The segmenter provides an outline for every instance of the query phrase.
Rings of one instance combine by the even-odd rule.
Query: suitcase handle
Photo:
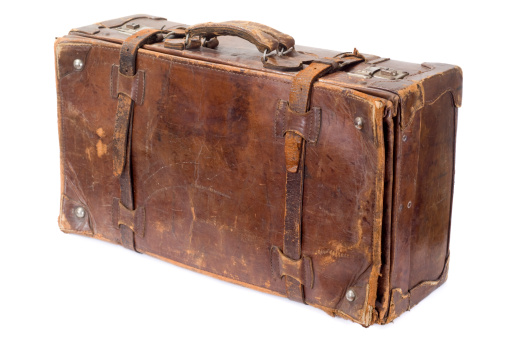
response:
[[[247,21],[226,21],[228,22],[214,23],[210,22],[194,25],[187,28],[185,32],[188,37],[201,36],[208,40],[218,36],[235,36],[246,40],[254,44],[261,53],[269,53],[273,51],[282,52],[287,52],[294,47],[295,42],[293,38],[270,27],[258,23]]]

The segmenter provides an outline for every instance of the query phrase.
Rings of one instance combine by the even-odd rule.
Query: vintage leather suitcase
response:
[[[266,26],[250,22],[235,21],[188,26],[147,15],[135,15],[75,29],[55,42],[62,189],[59,225],[63,232],[93,236],[218,278],[315,306],[334,316],[341,316],[366,326],[390,322],[439,287],[447,279],[453,183],[457,110],[461,103],[462,72],[457,66],[433,63],[413,64],[355,52],[345,53],[294,46],[293,38]]]

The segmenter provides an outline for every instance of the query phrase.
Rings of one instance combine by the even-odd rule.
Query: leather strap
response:
[[[312,273],[312,282],[308,281],[309,276],[302,277],[309,274],[308,270],[312,270],[312,263],[310,257],[301,255],[301,227],[303,200],[303,187],[305,163],[305,137],[310,137],[301,132],[306,129],[302,126],[309,116],[316,114],[309,109],[313,83],[319,78],[332,71],[339,70],[349,65],[363,61],[363,57],[347,55],[347,59],[316,60],[307,67],[296,74],[291,85],[288,108],[294,116],[292,118],[300,121],[292,124],[301,127],[300,130],[286,129],[285,138],[286,182],[285,218],[284,227],[284,238],[282,251],[284,258],[279,258],[280,263],[285,263],[284,273],[287,297],[292,300],[305,303],[305,294],[302,282],[307,279],[306,286],[313,286],[313,270]],[[274,254],[272,254],[272,268],[274,264]],[[317,140],[316,134],[313,140]]]
[[[286,257],[292,260],[299,260],[302,258],[301,253],[301,224],[303,201],[304,164],[305,158],[304,139],[299,135],[292,131],[287,131],[285,135],[286,181],[286,195],[283,252]],[[319,63],[313,63],[296,75],[291,85],[289,100],[289,108],[296,114],[305,114],[309,105],[312,85],[319,77],[328,72],[331,67],[330,65]],[[302,283],[297,279],[296,275],[291,276],[286,274],[285,276],[287,297],[292,300],[304,303],[305,296]]]
[[[289,108],[296,114],[306,114],[310,99],[312,85],[317,79],[330,71],[332,66],[328,64],[313,62],[306,68],[298,73],[294,79],[290,90],[289,103]],[[286,133],[285,140],[286,170],[291,173],[295,173],[298,171],[304,138],[294,132],[290,131]]]
[[[113,215],[117,214],[114,224],[120,226],[122,246],[135,251],[134,229],[138,228],[135,232],[142,237],[144,233],[144,211],[139,211],[134,208],[134,199],[132,187],[131,158],[131,147],[134,103],[139,100],[138,104],[142,105],[142,99],[138,99],[139,79],[142,75],[144,81],[144,74],[136,74],[136,68],[137,50],[145,44],[153,42],[162,38],[161,30],[151,29],[144,29],[126,39],[122,46],[120,53],[120,65],[118,69],[118,76],[112,76],[112,80],[115,78],[122,81],[122,89],[117,91],[118,101],[113,139],[113,165],[114,175],[119,177],[121,196],[120,200],[114,198],[113,203],[114,210]],[[142,221],[140,216],[134,216],[130,221],[126,214],[143,214]],[[133,87],[128,87],[130,83]],[[141,225],[143,228],[139,229]]]

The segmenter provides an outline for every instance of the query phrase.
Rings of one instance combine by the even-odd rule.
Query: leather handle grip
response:
[[[240,37],[254,44],[261,53],[267,52],[268,53],[277,50],[283,49],[287,50],[294,46],[295,42],[293,38],[270,27],[258,23],[246,21],[226,21],[228,22],[216,23],[212,23],[212,22],[194,25],[186,29],[186,33],[191,37],[199,35],[209,39],[214,37],[227,35]]]

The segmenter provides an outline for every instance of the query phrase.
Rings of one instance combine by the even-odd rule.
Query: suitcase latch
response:
[[[149,28],[154,29],[154,28],[146,26],[144,26],[134,22],[131,22],[124,25],[114,28],[112,29],[114,29],[121,33],[128,35],[132,35],[143,29]]]
[[[384,67],[370,66],[363,69],[348,73],[349,75],[361,77],[366,78],[379,78],[393,80],[401,79],[408,75],[408,72],[406,72]]]

